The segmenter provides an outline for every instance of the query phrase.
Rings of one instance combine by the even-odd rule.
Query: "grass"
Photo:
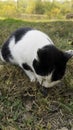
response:
[[[30,83],[29,80],[24,73],[19,67],[10,65],[11,64],[0,65],[0,130],[56,130],[62,127],[66,127],[69,128],[73,127],[73,59],[71,59],[68,63],[66,73],[60,85],[58,85],[52,88],[50,88],[44,91],[43,88],[36,83]],[[1,19],[0,22],[0,45],[2,45],[9,35],[16,29],[20,27],[24,27],[29,26],[40,30],[48,34],[54,42],[57,47],[63,50],[73,49],[73,21],[55,21],[39,22],[29,21],[31,22],[13,19]]]

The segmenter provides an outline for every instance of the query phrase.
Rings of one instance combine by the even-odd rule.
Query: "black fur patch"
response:
[[[23,63],[22,66],[25,70],[29,70],[33,72],[32,68],[26,63]]]
[[[21,28],[15,31],[13,34],[15,37],[15,42],[17,43],[23,36],[25,34],[29,31],[33,29],[28,27],[26,28]]]
[[[11,39],[8,39],[4,44],[2,47],[1,52],[3,57],[5,61],[9,62],[9,58],[12,58],[12,56],[9,49],[8,44],[9,46],[9,40]]]
[[[38,50],[37,54],[38,56],[38,60],[34,59],[33,64],[33,66],[37,74],[42,76],[46,76],[52,72],[53,72],[52,79],[50,80],[54,81],[58,80],[62,78],[65,72],[66,64],[66,60],[67,62],[65,55],[64,57],[64,53],[56,48],[56,47],[52,45],[47,45],[49,46],[46,46]]]

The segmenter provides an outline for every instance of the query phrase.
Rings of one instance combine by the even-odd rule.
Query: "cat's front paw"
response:
[[[36,79],[33,75],[30,80],[31,82],[35,82],[36,80]]]

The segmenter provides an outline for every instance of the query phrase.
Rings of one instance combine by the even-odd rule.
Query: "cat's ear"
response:
[[[67,60],[68,61],[72,56],[73,58],[73,50],[67,50],[69,51],[65,51],[64,53]]]

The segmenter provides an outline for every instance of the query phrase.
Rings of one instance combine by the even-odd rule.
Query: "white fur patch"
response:
[[[4,58],[2,56],[1,49],[0,52],[0,57],[1,61],[5,62]]]

